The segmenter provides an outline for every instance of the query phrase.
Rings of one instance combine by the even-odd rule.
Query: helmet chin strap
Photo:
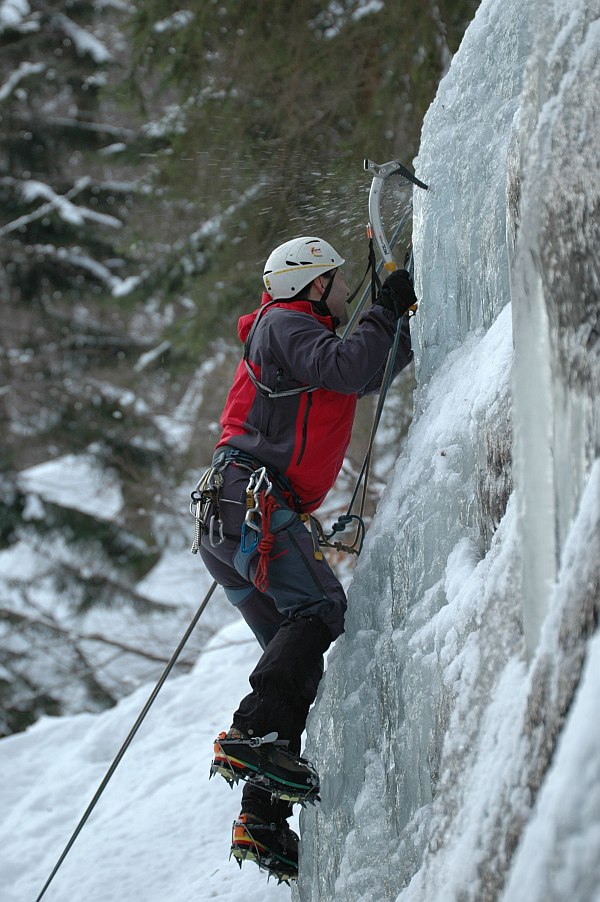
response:
[[[339,320],[333,316],[326,303],[328,297],[331,291],[337,268],[335,268],[333,276],[329,279],[321,296],[318,300],[314,300],[308,297],[304,298],[310,302],[317,313],[322,316],[331,317],[336,325],[339,325]]]
[[[321,315],[330,316],[335,319],[326,304],[327,299],[331,291],[337,270],[335,269],[334,273],[327,283],[325,288],[319,300],[313,303],[315,308]]]

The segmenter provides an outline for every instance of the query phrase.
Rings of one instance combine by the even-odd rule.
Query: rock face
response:
[[[425,119],[416,173],[432,187],[415,195],[414,243],[420,308],[414,329],[417,363],[416,413],[407,444],[374,521],[350,592],[346,634],[331,653],[318,702],[309,721],[307,753],[321,772],[323,804],[303,815],[303,851],[298,899],[433,902],[437,900],[589,900],[600,881],[600,857],[594,835],[600,815],[600,734],[592,706],[600,684],[600,646],[597,636],[600,546],[600,363],[597,146],[600,135],[600,3],[575,0],[570,4],[484,0]]]

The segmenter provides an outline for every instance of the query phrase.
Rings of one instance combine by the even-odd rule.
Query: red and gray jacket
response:
[[[264,293],[261,308],[239,319],[238,335],[246,343],[252,329],[244,360],[240,362],[221,417],[222,435],[217,446],[229,445],[237,448],[276,470],[289,481],[305,512],[311,512],[320,505],[337,478],[348,446],[358,397],[377,391],[381,384],[386,361],[395,336],[395,322],[392,314],[377,304],[363,315],[353,334],[345,340],[336,335],[333,317],[318,315],[310,301],[278,301],[263,309],[272,299]],[[405,316],[395,368],[396,374],[410,362],[412,355],[408,320]]]

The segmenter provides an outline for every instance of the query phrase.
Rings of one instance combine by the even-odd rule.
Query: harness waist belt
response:
[[[248,453],[230,445],[224,445],[216,449],[212,462],[213,466],[218,466],[229,461],[246,465],[253,471],[264,467],[271,479],[282,493],[290,498],[294,508],[297,513],[302,513],[302,503],[287,478],[271,465],[259,460]]]

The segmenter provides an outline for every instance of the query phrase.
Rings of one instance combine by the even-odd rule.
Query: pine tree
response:
[[[142,367],[136,383],[134,363],[160,339],[160,332],[135,302],[135,288],[143,282],[150,264],[135,254],[130,218],[140,199],[147,201],[148,184],[140,177],[140,149],[151,150],[155,141],[144,137],[127,107],[117,105],[114,89],[124,73],[117,56],[124,43],[119,33],[131,8],[120,0],[93,2],[74,0],[0,0],[0,287],[2,310],[0,424],[4,444],[0,476],[0,548],[26,556],[38,570],[36,581],[15,579],[5,585],[0,605],[0,696],[5,713],[0,732],[21,728],[41,712],[110,704],[124,690],[98,667],[99,656],[81,636],[91,633],[85,615],[99,605],[141,613],[162,609],[135,594],[135,584],[159,557],[146,515],[139,514],[153,485],[169,483],[164,440],[149,406],[137,395],[145,376]],[[68,508],[47,498],[42,502],[29,489],[28,468],[61,457],[73,468],[89,466],[91,498],[96,484],[118,485],[126,504],[118,522],[110,522],[102,510]],[[157,644],[147,640],[137,645],[152,652]],[[150,385],[160,395],[162,375]],[[103,637],[112,654],[119,649]]]

